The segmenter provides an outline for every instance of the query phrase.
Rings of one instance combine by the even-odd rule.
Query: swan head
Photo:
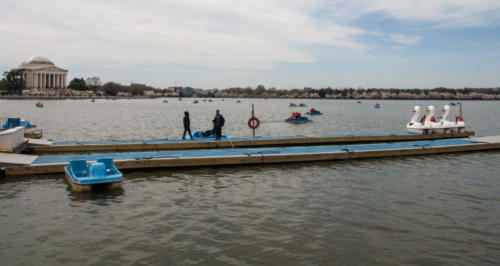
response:
[[[426,112],[431,112],[435,111],[435,107],[431,105],[432,106],[428,106],[426,110]]]
[[[444,112],[450,110],[450,106],[449,105],[445,105],[445,107],[444,105],[441,111]]]
[[[417,105],[416,107],[415,105],[412,112],[416,113],[420,111],[420,106]]]

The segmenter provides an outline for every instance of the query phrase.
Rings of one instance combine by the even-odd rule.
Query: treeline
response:
[[[0,81],[0,91],[3,91],[8,93],[9,94],[20,94],[22,89],[25,87],[25,82],[23,78],[22,79],[23,73],[23,71],[18,69],[14,69],[10,71],[6,71],[3,73],[3,77]]]
[[[441,87],[430,89],[421,89],[415,88],[409,89],[387,88],[335,88],[330,87],[324,88],[316,88],[306,87],[302,89],[278,89],[273,87],[267,88],[263,85],[259,85],[254,88],[250,87],[234,87],[222,89],[200,89],[189,87],[171,87],[163,89],[156,88],[143,84],[132,83],[129,85],[123,85],[119,83],[113,82],[102,83],[99,77],[89,77],[85,79],[83,78],[75,78],[70,81],[68,88],[84,95],[97,95],[130,97],[147,95],[153,97],[165,96],[168,97],[193,97],[258,98],[288,98],[339,99],[455,99],[500,100],[500,87],[490,88],[451,88]],[[0,93],[5,94],[21,94],[26,87],[23,78],[23,71],[18,69],[4,72],[2,80],[0,80]]]
[[[90,77],[86,79],[82,78],[75,78],[69,82],[68,88],[75,90],[82,91],[92,91],[95,93],[101,92],[103,94],[109,96],[116,96],[123,93],[133,96],[144,95],[145,91],[161,92],[161,90],[144,84],[131,83],[130,85],[123,85],[119,83],[113,82],[109,82],[102,84],[99,77]]]
[[[209,97],[233,97],[272,98],[314,98],[319,99],[323,98],[330,99],[477,99],[500,100],[500,87],[492,88],[464,88],[460,89],[440,87],[432,89],[420,89],[416,88],[410,89],[386,88],[330,88],[332,87],[318,89],[314,88],[295,89],[287,90],[272,88],[266,89],[263,85],[259,85],[254,89],[250,87],[243,88],[237,87],[219,90],[210,90],[194,96]]]

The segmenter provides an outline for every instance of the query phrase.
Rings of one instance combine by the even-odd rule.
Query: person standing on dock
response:
[[[225,121],[223,116],[221,115],[219,110],[216,110],[216,114],[213,120],[214,130],[216,134],[216,140],[221,140],[222,132],[222,128],[224,125]]]
[[[186,133],[187,132],[188,132],[191,139],[193,139],[190,128],[190,123],[189,112],[185,111],[187,112],[184,113],[185,115],[183,119],[184,131],[182,139],[185,139]]]

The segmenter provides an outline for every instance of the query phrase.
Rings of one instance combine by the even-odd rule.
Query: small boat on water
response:
[[[456,103],[452,102],[448,105],[452,106],[456,106]]]
[[[212,102],[212,99],[209,99],[208,102]]]
[[[95,102],[95,98],[93,98],[92,97],[91,102]]]
[[[324,113],[322,113],[318,110],[314,109],[316,108],[312,108],[305,114],[312,115],[321,115]]]
[[[198,104],[200,102],[198,100],[194,100],[193,103],[194,104]]]
[[[307,104],[303,103],[301,103],[300,102],[299,107],[307,107]]]
[[[241,103],[241,101],[239,100],[237,100],[236,103]]]
[[[24,137],[28,138],[39,139],[43,136],[43,130],[39,128],[38,129],[36,124],[32,124],[27,120],[19,118],[8,118],[6,122],[2,125],[1,129],[5,130],[10,129],[21,126],[25,128],[24,133]]]
[[[168,100],[164,99],[166,100],[163,100],[163,103],[168,103]]]
[[[445,105],[441,111],[445,112],[438,123],[434,117],[435,113],[435,106],[428,106],[425,112],[429,112],[428,116],[424,115],[419,121],[418,119],[420,112],[420,106],[415,106],[413,110],[414,114],[411,119],[407,126],[407,131],[419,134],[442,133],[458,133],[464,130],[465,124],[464,120],[462,116],[456,116],[455,122],[447,120],[450,113],[450,105]]]
[[[40,108],[44,106],[42,102],[40,102],[40,101],[36,103],[35,106]]]
[[[306,116],[300,116],[302,115],[298,112],[294,113],[292,113],[292,116],[286,119],[285,122],[294,123],[305,123],[313,121]]]
[[[357,103],[359,104],[363,103],[362,102],[358,100]]]
[[[66,178],[72,189],[78,192],[92,191],[95,187],[102,187],[108,189],[117,189],[122,188],[123,179],[123,175],[115,166],[111,158],[107,158],[105,159],[97,159],[97,162],[88,164],[85,160],[72,160],[69,165],[64,168]]]
[[[376,109],[383,107],[378,103],[377,103],[373,106],[376,108],[378,108]]]
[[[297,104],[291,102],[289,105],[289,107],[297,107]]]

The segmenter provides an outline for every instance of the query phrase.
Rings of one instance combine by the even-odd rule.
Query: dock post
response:
[[[254,117],[254,105],[252,102],[252,106],[251,117]],[[252,128],[253,134],[253,138],[255,138],[255,128]]]

